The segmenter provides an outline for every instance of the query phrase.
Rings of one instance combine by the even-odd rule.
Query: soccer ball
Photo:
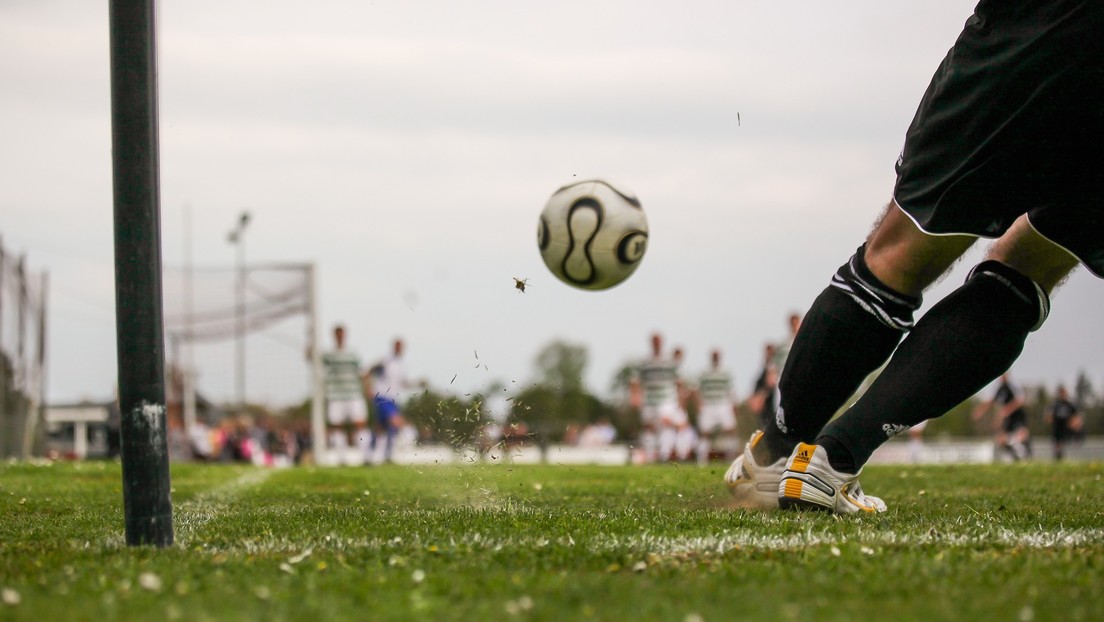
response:
[[[572,183],[559,189],[550,197],[541,214],[538,231],[538,245],[545,264],[554,275],[569,285],[588,290],[604,290],[621,283],[636,270],[647,248],[648,232],[647,220],[639,201],[630,191],[602,180],[589,180]]]

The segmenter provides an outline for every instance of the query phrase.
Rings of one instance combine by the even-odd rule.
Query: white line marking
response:
[[[270,469],[249,469],[235,479],[198,494],[192,499],[177,506],[174,511],[174,520],[178,541],[194,540],[197,529],[219,516],[226,514],[231,508],[234,500],[245,490],[259,485],[268,479],[274,471]]]
[[[431,540],[419,534],[410,534],[400,538],[345,538],[332,534],[311,538],[294,540],[277,536],[243,541],[232,546],[208,550],[212,552],[239,552],[247,554],[296,553],[305,549],[336,552],[354,550],[422,550],[430,546],[478,551],[500,551],[514,549],[530,551],[548,547],[579,547],[591,553],[619,552],[624,553],[671,555],[700,554],[722,554],[738,549],[794,551],[816,546],[837,547],[847,545],[909,547],[931,545],[943,548],[981,548],[986,549],[1015,548],[1045,549],[1078,547],[1104,544],[1104,529],[1074,529],[1049,532],[1020,532],[1005,528],[994,528],[961,533],[906,534],[884,531],[836,536],[808,531],[786,536],[771,536],[749,531],[715,536],[663,536],[644,533],[622,537],[602,535],[591,537],[581,534],[552,537],[487,535],[479,532],[449,535],[447,541]]]

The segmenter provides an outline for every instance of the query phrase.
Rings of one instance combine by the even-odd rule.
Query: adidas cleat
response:
[[[763,431],[757,431],[747,444],[742,454],[732,464],[724,476],[725,483],[740,507],[755,509],[775,509],[779,508],[778,497],[779,484],[787,461],[784,457],[767,466],[758,466],[751,451],[763,436]]]
[[[777,492],[779,507],[784,508],[824,510],[840,514],[860,512],[874,513],[886,511],[886,505],[881,499],[863,494],[858,480],[859,474],[840,473],[830,466],[826,450],[821,446],[799,443],[786,464]]]

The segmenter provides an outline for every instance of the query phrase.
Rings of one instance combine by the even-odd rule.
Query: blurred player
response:
[[[859,483],[860,470],[878,446],[920,422],[946,413],[1011,367],[1023,349],[1027,336],[1041,326],[1049,313],[1050,294],[1081,261],[1098,276],[1104,276],[1104,167],[1100,167],[1099,148],[1104,129],[1104,3],[1097,0],[1057,0],[1033,3],[981,0],[934,76],[906,134],[892,200],[862,246],[839,269],[806,314],[779,381],[780,407],[774,423],[754,445],[754,469],[734,465],[733,491],[759,488],[777,477],[779,506],[813,508],[841,513],[885,511],[883,500],[865,495]],[[998,238],[983,262],[973,268],[963,284],[914,322],[924,292],[962,256],[978,237]],[[837,419],[831,419],[865,378],[889,360],[864,395]]]
[[[322,355],[326,404],[326,412],[330,447],[340,451],[351,444],[347,427],[351,425],[358,445],[366,454],[368,445],[367,423],[368,419],[359,356],[345,348],[345,328],[341,325],[336,325],[333,330],[335,349]]]
[[[1059,462],[1064,458],[1066,445],[1078,436],[1083,427],[1083,421],[1077,408],[1069,399],[1069,393],[1064,385],[1058,385],[1056,399],[1047,407],[1045,415],[1046,420],[1052,427],[1052,431],[1054,447],[1054,459]]]
[[[923,455],[923,433],[926,428],[928,421],[924,420],[908,429],[909,441],[909,445],[908,449],[910,462],[914,464],[921,462]]]
[[[764,347],[764,359],[763,366],[753,388],[751,396],[747,399],[747,405],[758,418],[760,430],[765,429],[774,423],[774,418],[777,406],[777,386],[779,371],[774,364],[777,347],[772,343],[767,343]]]
[[[729,461],[735,457],[736,449],[736,433],[735,398],[731,373],[721,367],[721,354],[719,350],[713,350],[710,355],[710,367],[699,379],[696,395],[699,404],[698,427],[702,439],[699,444],[698,457],[699,463],[706,463],[713,452],[721,452]]]
[[[660,437],[660,452],[661,460],[685,461],[689,459],[698,443],[698,435],[697,430],[691,423],[689,415],[689,404],[691,397],[691,392],[689,388],[682,380],[678,372],[685,360],[685,353],[682,347],[676,347],[672,354],[672,359],[676,367],[676,375],[678,391],[678,409],[670,416],[661,416]]]
[[[800,314],[793,312],[787,316],[787,326],[789,331],[786,340],[778,344],[775,348],[772,363],[774,368],[780,372],[784,367],[795,339],[801,326],[802,318]]]
[[[663,357],[663,338],[658,332],[651,335],[651,355],[638,365],[635,376],[630,380],[630,402],[636,407],[640,409],[642,430],[640,438],[643,462],[655,462],[661,458],[665,460],[669,457],[660,453],[660,432],[665,423],[678,420],[680,407],[679,400],[681,388],[675,360]]]
[[[1000,382],[992,398],[977,405],[973,412],[973,419],[978,420],[994,406],[998,406],[996,420],[998,429],[996,439],[996,445],[1009,453],[1013,461],[1024,460],[1031,456],[1030,438],[1023,390],[1016,384],[1012,382],[1010,375],[1006,373],[1000,376]]]
[[[391,462],[395,436],[404,423],[401,414],[401,409],[398,402],[402,392],[408,386],[405,368],[402,360],[404,345],[402,339],[394,339],[392,353],[373,368],[374,398],[377,419],[370,443],[370,449],[374,454],[380,435],[384,436],[384,446],[383,461],[387,463]]]

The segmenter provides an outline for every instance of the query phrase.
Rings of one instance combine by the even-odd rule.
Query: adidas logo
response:
[[[807,463],[810,461],[811,455],[810,451],[805,448],[801,448],[797,454],[794,458],[794,462],[803,462]]]
[[[882,429],[888,439],[908,431],[911,426],[900,424],[888,424],[883,424]]]

